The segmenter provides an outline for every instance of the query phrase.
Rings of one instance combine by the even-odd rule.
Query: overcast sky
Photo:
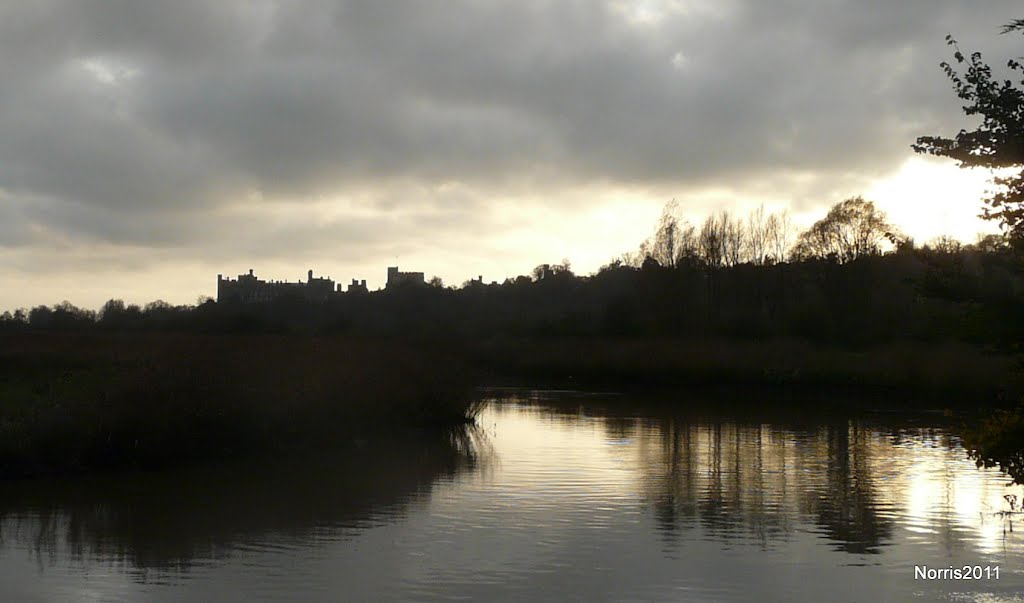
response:
[[[997,35],[1001,24],[1024,16],[1019,1],[887,0],[649,0],[237,1],[41,0],[0,4],[0,310],[68,300],[94,309],[109,297],[191,303],[201,294],[215,295],[216,273],[234,276],[251,268],[265,278],[297,280],[310,268],[344,282],[357,277],[379,287],[389,264],[437,275],[453,286],[481,273],[487,281],[528,273],[536,264],[569,258],[578,272],[591,272],[647,237],[663,204],[674,197],[693,221],[716,209],[789,208],[799,226],[808,224],[845,197],[865,193],[918,240],[945,233],[969,239],[982,225],[976,218],[986,177],[914,156],[909,147],[920,134],[951,134],[970,125],[938,64],[952,55],[943,38],[952,32],[965,51],[979,49],[994,66],[1024,54],[1024,37]]]

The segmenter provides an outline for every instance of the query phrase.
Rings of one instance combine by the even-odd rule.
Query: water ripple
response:
[[[999,513],[1007,509],[1005,477],[973,467],[950,432],[921,418],[917,426],[887,423],[891,417],[757,421],[706,414],[632,408],[629,401],[545,392],[487,406],[479,418],[483,428],[462,438],[458,447],[430,441],[362,448],[351,455],[276,467],[237,467],[121,482],[12,491],[0,512],[0,583],[10,599],[217,600],[573,600],[830,600],[840,593],[853,600],[933,600],[1010,601],[1024,585],[1024,525]],[[1001,580],[968,584],[914,581],[915,565],[939,567],[961,564],[1000,565]]]

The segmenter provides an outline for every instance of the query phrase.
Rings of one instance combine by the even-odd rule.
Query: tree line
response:
[[[981,125],[974,131],[961,130],[955,137],[921,136],[912,147],[916,152],[951,158],[963,166],[998,170],[992,193],[983,200],[982,216],[999,223],[1003,231],[966,245],[944,236],[918,248],[870,201],[858,196],[839,202],[809,228],[797,234],[786,211],[768,214],[760,207],[742,219],[726,211],[714,213],[697,226],[681,218],[676,200],[666,205],[652,235],[635,251],[621,256],[590,276],[576,276],[567,262],[540,265],[528,274],[492,286],[473,279],[456,290],[433,278],[429,285],[342,296],[319,305],[289,297],[249,306],[232,306],[204,300],[193,306],[175,306],[159,301],[141,307],[110,299],[97,313],[65,303],[0,314],[0,331],[73,330],[302,331],[393,335],[426,333],[473,337],[493,335],[536,336],[542,335],[800,337],[842,342],[948,338],[1010,344],[1023,339],[1021,303],[1024,292],[1021,266],[1024,243],[1024,81],[1001,80],[977,52],[966,57],[950,35],[955,63],[941,63],[967,115],[981,117]],[[1005,26],[1004,33],[1024,31],[1024,21],[1014,21]],[[1018,75],[1024,68],[1017,60],[1008,60],[1007,67]]]
[[[941,238],[920,247],[900,236],[873,203],[856,197],[838,204],[808,230],[795,235],[785,213],[768,215],[760,208],[741,220],[722,212],[709,216],[698,229],[677,217],[678,204],[668,203],[652,234],[636,251],[614,260],[592,275],[576,275],[568,262],[539,265],[531,273],[495,285],[472,280],[456,288],[441,285],[402,287],[314,303],[297,296],[248,305],[219,304],[207,298],[194,305],[176,306],[158,301],[140,307],[112,299],[96,312],[65,303],[0,314],[0,329],[9,332],[81,331],[294,332],[388,336],[423,335],[462,338],[576,336],[635,337],[719,337],[742,338],[795,337],[825,342],[857,344],[905,339],[923,340],[954,339],[997,343],[1022,330],[1003,310],[1019,303],[1024,285],[1009,238],[995,234],[968,245]]]

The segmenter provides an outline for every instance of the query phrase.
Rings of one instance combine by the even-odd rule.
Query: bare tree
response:
[[[687,261],[691,262],[697,259],[699,252],[699,246],[697,228],[689,222],[685,222],[681,226],[678,232],[678,242],[676,246],[678,251],[677,258],[677,265]]]
[[[707,217],[702,225],[699,235],[699,243],[700,257],[707,266],[713,268],[721,267],[725,261],[725,234],[723,226],[718,216],[712,214]]]
[[[785,261],[792,242],[792,230],[788,212],[766,215],[763,205],[751,212],[746,221],[734,217],[726,210],[708,216],[701,225],[700,229],[679,217],[679,203],[673,199],[664,207],[654,234],[641,243],[637,251],[625,253],[618,260],[624,265],[639,268],[648,257],[667,267],[675,267],[688,262],[700,262],[709,267],[731,266],[746,262],[762,265],[766,263]]]
[[[773,213],[767,219],[765,226],[767,238],[767,261],[774,263],[781,263],[787,261],[792,243],[792,227],[788,210],[784,210],[779,213]]]
[[[647,249],[648,241],[643,241],[638,250],[624,253],[612,260],[611,265],[618,264],[634,268],[640,268],[648,254]]]
[[[697,237],[700,259],[708,266],[714,268],[725,266],[732,266],[741,263],[746,252],[746,235],[742,221],[736,219],[727,211],[721,211],[706,218]]]
[[[640,247],[638,256],[634,255],[627,257],[627,264],[638,266],[648,257],[652,258],[657,261],[660,265],[668,267],[676,267],[688,259],[695,258],[698,254],[698,246],[696,228],[679,217],[679,203],[674,199],[666,204],[659,219],[658,226],[653,236],[642,243]]]
[[[947,235],[941,235],[934,238],[927,243],[925,247],[943,254],[957,254],[962,250],[963,246],[959,240]]]
[[[678,205],[674,199],[666,204],[660,217],[657,229],[650,247],[650,255],[663,266],[676,266],[676,240],[679,227],[679,223],[676,213]]]
[[[744,228],[741,220],[735,218],[727,211],[723,210],[719,215],[719,219],[723,236],[723,255],[725,264],[729,266],[735,266],[741,263],[745,255],[747,246]]]
[[[747,247],[746,260],[756,265],[763,265],[768,254],[769,239],[768,224],[765,213],[763,204],[748,215],[746,228],[747,230],[746,237]]]

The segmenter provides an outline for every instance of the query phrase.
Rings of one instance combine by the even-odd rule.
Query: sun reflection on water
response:
[[[793,525],[809,521],[812,532],[839,544],[839,550],[872,554],[903,542],[939,547],[948,553],[968,547],[990,557],[1024,542],[1002,512],[1010,509],[1005,494],[1022,494],[1020,487],[1007,488],[1008,479],[991,470],[978,470],[953,436],[935,428],[889,427],[866,420],[846,420],[824,426],[804,427],[782,423],[742,422],[715,416],[651,418],[643,413],[601,416],[599,411],[565,404],[550,406],[526,399],[513,406],[493,405],[484,416],[501,422],[500,437],[495,439],[496,457],[504,459],[504,486],[520,497],[561,495],[571,491],[580,498],[642,500],[664,519],[666,531],[697,524],[724,538],[760,539],[766,547],[791,537]]]
[[[1010,508],[1003,495],[1022,492],[996,470],[978,470],[966,455],[952,427],[927,416],[844,416],[772,410],[724,411],[729,405],[692,406],[674,400],[654,402],[567,392],[513,392],[486,405],[475,426],[454,440],[436,437],[369,443],[331,455],[267,463],[240,463],[163,475],[109,478],[86,490],[78,483],[25,486],[21,497],[11,488],[0,507],[0,577],[12,599],[61,600],[98,592],[97,598],[137,600],[211,600],[228,591],[237,599],[470,600],[834,600],[931,600],[1012,601],[1023,586],[1024,544],[1019,516],[999,515]],[[964,564],[1002,567],[1001,580],[968,584],[914,581],[914,566],[946,567]]]

